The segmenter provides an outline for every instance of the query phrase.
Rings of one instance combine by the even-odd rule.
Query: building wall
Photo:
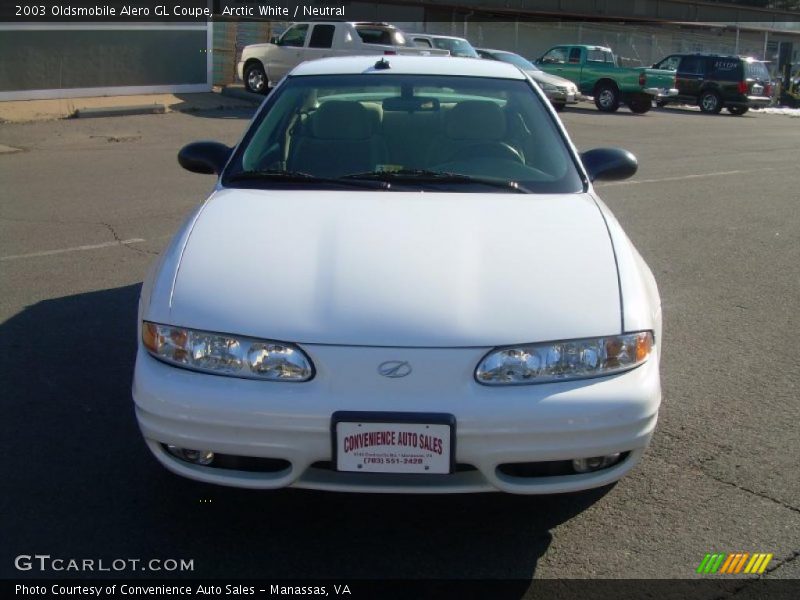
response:
[[[209,51],[210,25],[205,23],[184,24],[134,24],[120,25],[18,24],[0,26],[0,100],[55,98],[118,94],[207,91],[211,89],[211,55]]]

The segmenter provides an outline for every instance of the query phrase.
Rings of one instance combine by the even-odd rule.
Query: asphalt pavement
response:
[[[779,115],[711,116],[680,109],[606,115],[588,107],[561,114],[578,149],[618,145],[636,153],[641,170],[632,180],[598,185],[598,189],[655,273],[664,303],[663,379],[664,401],[655,438],[640,467],[613,487],[567,496],[524,497],[495,494],[468,496],[378,496],[287,490],[272,492],[227,489],[188,481],[168,473],[149,455],[136,426],[130,395],[139,283],[182,220],[208,194],[214,179],[180,170],[175,153],[184,144],[201,138],[235,143],[253,111],[245,109],[0,125],[0,363],[2,466],[0,577],[32,576],[14,569],[14,556],[37,553],[82,558],[193,558],[195,571],[176,575],[196,577],[691,578],[706,552],[773,552],[766,578],[797,578],[800,549],[800,353],[800,174],[800,121]],[[741,577],[707,597],[747,597],[754,579]],[[564,245],[582,243],[565,235]]]

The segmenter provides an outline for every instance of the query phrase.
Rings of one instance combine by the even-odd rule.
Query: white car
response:
[[[323,59],[300,64],[269,96],[234,150],[216,142],[196,142],[180,150],[179,162],[190,171],[220,174],[212,194],[185,222],[146,279],[141,294],[133,396],[140,429],[155,458],[173,472],[199,481],[250,488],[299,487],[338,491],[435,493],[501,491],[526,494],[566,492],[606,485],[622,477],[638,463],[654,432],[660,401],[661,305],[653,275],[593,188],[593,179],[623,179],[637,171],[634,157],[621,149],[599,149],[578,154],[545,96],[525,73],[511,65],[488,60],[378,56]]]

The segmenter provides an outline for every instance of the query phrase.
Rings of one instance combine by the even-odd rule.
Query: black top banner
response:
[[[762,23],[795,23],[800,21],[800,2],[776,5],[780,10],[766,9],[758,4],[705,2],[701,10],[686,0],[647,0],[634,11],[632,2],[607,1],[591,3],[554,2],[543,0],[379,0],[373,1],[345,0],[0,0],[0,23],[27,23],[204,22],[211,20],[246,20],[295,21],[328,20],[355,21],[449,21],[455,17],[471,21],[516,20],[531,21],[561,19],[593,21],[624,21],[651,22],[678,21]],[[800,24],[796,30],[800,34]]]

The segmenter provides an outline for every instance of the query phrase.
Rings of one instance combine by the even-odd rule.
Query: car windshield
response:
[[[475,50],[468,41],[456,38],[445,38],[433,37],[432,41],[435,48],[446,50],[449,50],[452,56],[472,58],[479,58],[479,56]]]
[[[309,186],[326,189],[370,187],[398,191],[433,189],[439,191],[466,192],[502,191],[544,193],[568,193],[582,191],[583,183],[565,140],[549,111],[527,81],[496,78],[428,75],[372,74],[292,76],[274,91],[244,137],[222,178],[223,185],[237,187],[264,187]]]
[[[493,54],[497,58],[495,59],[512,64],[524,70],[533,71],[537,71],[541,70],[532,63],[521,56],[513,53],[505,52],[497,52]]]

